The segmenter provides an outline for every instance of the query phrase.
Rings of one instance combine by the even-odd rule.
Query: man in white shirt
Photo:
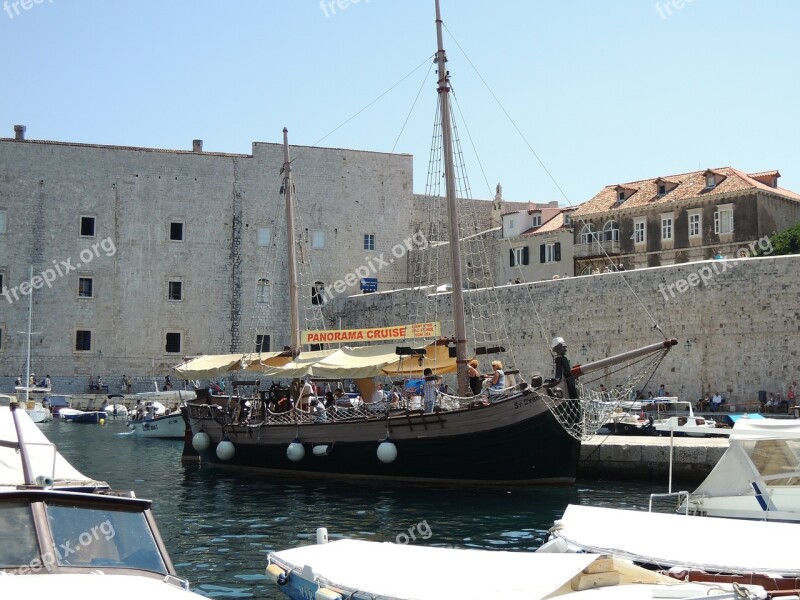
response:
[[[310,378],[306,378],[300,394],[299,405],[300,410],[309,411],[309,404],[311,399],[314,395],[313,387],[310,382]]]
[[[711,408],[712,412],[719,411],[721,404],[723,400],[719,392],[717,392],[712,398]]]

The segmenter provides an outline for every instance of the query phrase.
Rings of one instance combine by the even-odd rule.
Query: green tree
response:
[[[800,221],[788,229],[769,238],[770,242],[768,248],[764,249],[759,246],[756,253],[757,256],[763,256],[768,255],[773,256],[795,254],[800,254]]]

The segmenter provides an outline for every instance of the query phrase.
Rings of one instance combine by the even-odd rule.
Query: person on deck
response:
[[[334,392],[334,405],[338,408],[354,408],[351,399],[345,394],[341,388],[337,388]]]
[[[475,397],[480,394],[482,387],[482,378],[478,368],[479,362],[475,357],[468,362],[468,369],[469,385],[472,393]]]
[[[424,412],[433,412],[435,404],[437,391],[437,377],[435,376],[430,368],[425,368],[423,372],[424,378],[423,390],[424,406]]]
[[[309,378],[307,377],[305,380],[299,396],[299,409],[304,411],[308,411],[310,404],[309,404],[311,399],[314,395],[314,390]]]
[[[551,346],[554,353],[554,380],[559,381],[564,380],[567,385],[567,390],[570,398],[575,399],[579,397],[576,389],[574,376],[572,375],[570,362],[566,356],[567,345],[562,337],[556,337],[551,341]]]
[[[385,398],[382,384],[378,383],[376,387],[372,397],[371,402],[374,406],[377,403],[385,403]]]
[[[493,371],[488,388],[490,395],[493,391],[495,393],[502,391],[506,386],[505,379],[505,374],[503,370],[502,361],[496,360],[491,363]]]

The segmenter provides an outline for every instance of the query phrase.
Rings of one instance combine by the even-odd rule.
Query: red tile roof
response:
[[[536,235],[542,233],[551,233],[556,231],[569,230],[572,226],[565,223],[565,215],[573,211],[570,207],[561,211],[540,226],[531,228],[519,234],[522,236]]]
[[[763,176],[766,174],[757,174],[749,175],[731,167],[723,167],[664,177],[659,179],[679,184],[662,196],[658,195],[657,178],[607,186],[590,200],[577,207],[573,216],[577,217],[616,210],[645,207],[655,205],[669,205],[681,201],[754,190],[762,190],[800,202],[800,194],[780,188],[774,188],[755,179],[753,175]],[[724,178],[713,188],[707,189],[704,174],[710,171]],[[617,190],[620,186],[629,189],[637,190],[622,202],[618,202]]]

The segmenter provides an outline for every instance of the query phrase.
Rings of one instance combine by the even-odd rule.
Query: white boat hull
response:
[[[180,413],[177,413],[151,419],[147,419],[139,421],[130,421],[128,427],[132,430],[132,434],[141,437],[175,439],[184,439],[185,423]]]

